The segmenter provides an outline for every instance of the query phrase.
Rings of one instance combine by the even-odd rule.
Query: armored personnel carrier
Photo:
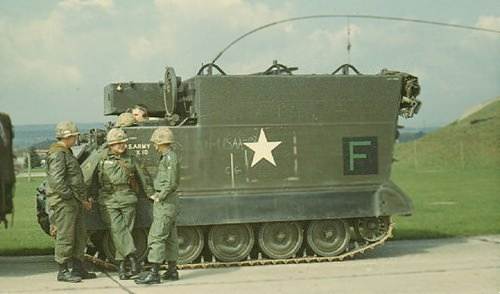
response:
[[[216,266],[341,260],[379,245],[391,236],[392,225],[391,216],[412,214],[411,200],[390,178],[394,146],[397,134],[398,117],[410,118],[419,110],[420,102],[416,98],[420,90],[416,77],[402,72],[383,70],[377,74],[362,74],[353,66],[346,64],[328,74],[294,74],[295,69],[275,62],[266,70],[257,74],[230,75],[214,64],[207,64],[192,78],[183,81],[172,68],[167,66],[163,82],[140,83],[122,82],[109,84],[104,90],[104,111],[106,115],[118,115],[137,103],[146,106],[153,118],[139,125],[123,128],[129,136],[128,149],[153,176],[159,157],[149,140],[153,131],[160,125],[170,125],[176,139],[175,148],[181,159],[181,176],[178,224],[180,262],[187,268]],[[78,154],[91,195],[98,197],[92,182],[94,169],[102,153],[103,131],[93,130],[79,147]],[[95,208],[87,217],[88,227],[93,233],[93,241],[109,260],[113,259],[113,244]],[[151,223],[151,204],[143,194],[138,204],[135,238],[141,256],[145,254],[147,230]],[[47,229],[48,211],[44,204],[43,188],[39,190],[39,218]]]

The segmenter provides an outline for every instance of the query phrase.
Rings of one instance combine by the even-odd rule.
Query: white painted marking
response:
[[[232,188],[235,188],[235,182],[234,165],[234,157],[233,153],[230,153],[230,157],[231,173],[231,180]]]
[[[251,166],[252,167],[260,161],[264,159],[271,163],[272,165],[276,166],[276,164],[272,152],[276,147],[282,143],[282,141],[277,141],[269,142],[263,129],[261,128],[259,137],[257,142],[251,143],[243,143],[254,152],[254,154]]]

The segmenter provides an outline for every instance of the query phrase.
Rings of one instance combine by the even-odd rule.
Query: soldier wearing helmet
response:
[[[152,133],[151,141],[155,144],[155,148],[161,155],[158,170],[154,182],[154,188],[156,192],[150,197],[154,202],[153,209],[153,222],[150,229],[148,239],[148,248],[149,246],[148,260],[152,265],[151,270],[141,278],[135,280],[136,284],[153,284],[161,282],[159,271],[160,265],[167,260],[168,268],[161,278],[165,280],[178,280],[179,276],[177,271],[178,245],[176,223],[177,196],[176,191],[179,184],[179,174],[180,168],[176,153],[172,150],[171,145],[174,141],[173,135],[171,131],[168,127],[160,127]]]
[[[114,126],[119,128],[120,127],[127,127],[137,125],[137,122],[133,114],[128,112],[123,112],[125,113],[120,114],[117,119]]]
[[[123,280],[128,279],[139,272],[139,265],[135,256],[136,250],[132,234],[135,218],[136,210],[137,196],[141,186],[149,194],[153,194],[153,189],[148,184],[145,172],[137,163],[135,159],[127,154],[127,144],[128,138],[126,133],[122,129],[114,128],[109,131],[107,135],[107,143],[108,149],[107,153],[97,166],[97,178],[99,185],[99,195],[98,200],[100,213],[103,220],[109,228],[115,248],[115,258],[119,263],[119,278]]]
[[[88,198],[81,168],[71,149],[76,143],[79,132],[77,126],[72,121],[64,121],[57,124],[55,131],[57,140],[49,149],[47,159],[47,197],[49,205],[53,211],[51,232],[55,232],[55,260],[59,266],[57,280],[67,282],[79,282],[83,279],[96,278],[95,274],[87,272],[83,267],[83,261],[87,238],[85,224],[83,220],[83,209],[90,210],[92,206],[92,200]],[[72,272],[68,268],[68,264],[71,260],[73,265]]]

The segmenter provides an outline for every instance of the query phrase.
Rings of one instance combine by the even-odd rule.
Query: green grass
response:
[[[396,145],[395,158],[399,160],[393,165],[392,179],[412,197],[415,209],[414,216],[410,218],[396,218],[397,224],[396,238],[405,239],[479,235],[479,234],[500,234],[500,101],[495,101],[478,111],[461,120],[456,121],[416,141]]]
[[[478,169],[425,171],[417,171],[400,167],[396,164],[393,173],[392,179],[412,198],[414,206],[414,214],[410,217],[395,217],[396,229],[394,233],[396,239],[412,239],[450,237],[467,236],[489,234],[500,234],[500,169]]]
[[[434,238],[467,236],[489,234],[500,234],[500,169],[479,169],[424,171],[419,171],[403,167],[397,162],[394,167],[392,179],[412,198],[414,205],[414,214],[410,217],[396,217],[395,239],[411,239]],[[53,240],[41,230],[36,219],[34,191],[43,178],[36,178],[31,183],[24,179],[18,179],[15,201],[16,212],[14,226],[6,230],[0,227],[0,255],[26,255],[49,254],[53,253]]]
[[[395,156],[399,161],[399,166],[407,168],[415,168],[425,170],[473,169],[500,168],[500,101],[496,101],[488,105],[482,109],[462,120],[453,122],[449,125],[429,134],[416,141],[399,144],[395,145]]]
[[[16,185],[16,194],[14,200],[15,213],[14,216],[14,224],[7,229],[0,227],[0,255],[28,255],[49,254],[53,252],[53,240],[41,230],[37,222],[36,215],[35,189],[41,182],[44,178],[33,178],[31,182],[28,182],[27,178],[18,178]],[[10,220],[10,216],[7,218]]]

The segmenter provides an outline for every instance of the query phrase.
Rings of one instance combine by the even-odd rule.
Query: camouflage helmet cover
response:
[[[128,141],[128,137],[126,133],[121,129],[117,128],[114,128],[109,131],[106,138],[107,140],[107,146],[120,143],[124,143]]]
[[[136,120],[133,114],[131,113],[126,112],[121,114],[120,114],[116,121],[115,126],[116,127],[127,127],[136,124]]]
[[[78,135],[80,134],[78,129],[75,123],[71,121],[63,121],[59,123],[56,126],[55,130],[56,138],[60,139]]]
[[[160,127],[154,131],[151,137],[150,141],[156,144],[164,144],[173,143],[174,139],[172,131],[167,127]]]

